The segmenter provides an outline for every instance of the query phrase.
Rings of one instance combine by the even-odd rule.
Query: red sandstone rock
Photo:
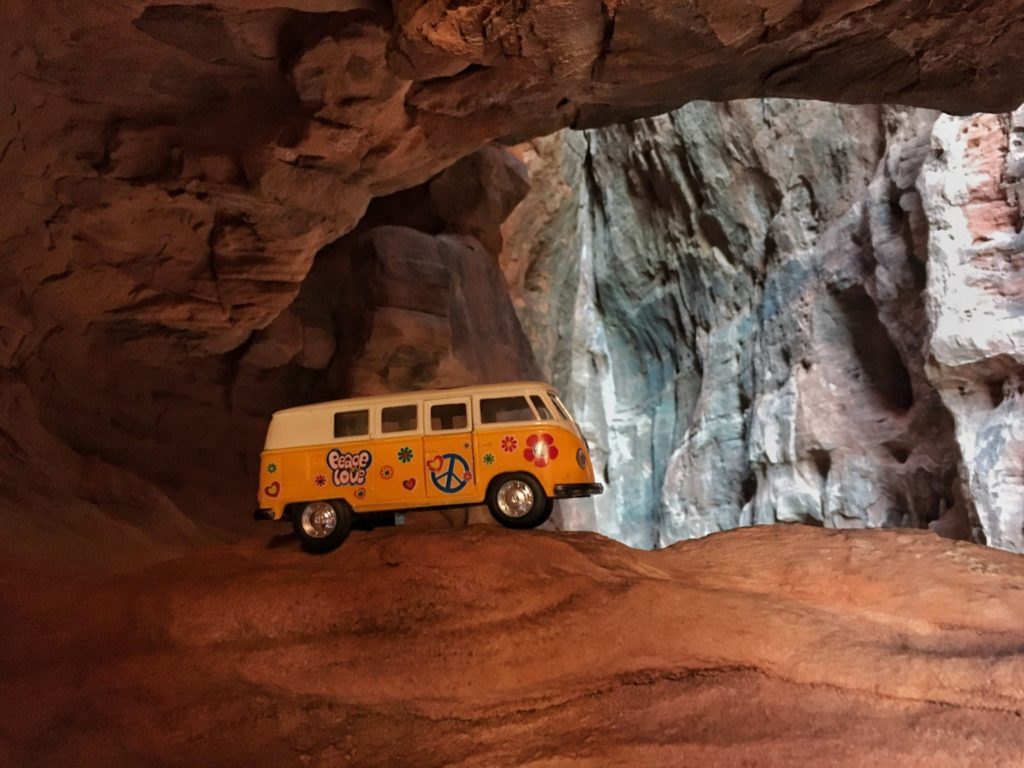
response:
[[[448,228],[455,232],[474,236],[496,257],[502,250],[501,225],[529,191],[529,180],[525,165],[511,154],[496,147],[486,147],[447,169],[430,182],[429,189],[431,203],[438,216],[448,222]]]
[[[403,227],[378,227],[366,234],[363,247],[367,258],[373,259],[373,275],[366,287],[372,291],[373,300],[366,347],[352,366],[352,386],[356,392],[367,393],[495,382],[537,377],[532,353],[514,313],[498,263],[472,238],[448,235],[435,237]]]
[[[555,535],[476,527],[460,532],[354,534],[339,551],[320,559],[302,555],[290,541],[216,548],[123,577],[51,579],[13,571],[0,576],[0,611],[8,628],[0,637],[0,682],[5,714],[0,730],[0,762],[11,765],[322,766],[700,765],[705,766],[1018,766],[1024,731],[1024,562],[1017,556],[917,533],[843,533],[796,527],[767,527],[722,534],[655,552],[634,551],[592,534]]]

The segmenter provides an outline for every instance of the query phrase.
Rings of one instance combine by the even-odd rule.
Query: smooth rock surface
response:
[[[634,551],[594,534],[546,534],[477,527],[458,532],[389,531],[354,535],[335,553],[318,559],[298,553],[294,540],[219,547],[123,576],[42,578],[33,573],[5,571],[0,578],[0,612],[10,630],[0,634],[0,761],[6,765],[209,766],[499,766],[812,765],[864,767],[1018,766],[1024,733],[1024,566],[1020,557],[919,532],[843,532],[778,525],[732,532],[654,552]]]

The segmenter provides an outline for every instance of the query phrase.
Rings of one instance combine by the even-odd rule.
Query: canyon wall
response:
[[[532,374],[534,365],[488,257],[502,247],[496,224],[522,192],[513,165],[475,153],[495,140],[516,141],[567,126],[597,126],[672,109],[693,99],[774,95],[907,103],[951,110],[1006,109],[1024,99],[1019,72],[1023,54],[1012,16],[979,3],[839,0],[768,7],[762,0],[508,3],[492,0],[459,4],[414,0],[300,0],[273,7],[252,0],[94,3],[7,2],[0,71],[0,209],[0,509],[9,535],[0,541],[3,556],[90,559],[116,564],[170,556],[209,540],[248,532],[255,463],[267,418],[275,408],[357,392]],[[675,440],[652,439],[651,471],[669,464]],[[487,306],[481,333],[467,340],[466,323]],[[649,431],[664,436],[674,416],[666,411]]]
[[[994,116],[955,118],[928,111],[769,100],[720,104],[692,104],[669,115],[605,129],[547,137],[518,148],[531,169],[534,190],[506,224],[503,262],[521,318],[544,370],[563,389],[586,426],[610,491],[597,499],[561,505],[562,526],[598,529],[637,546],[654,546],[751,523],[800,522],[831,527],[932,527],[945,534],[1021,549],[1019,421],[1014,411],[1020,366],[1015,288],[1020,250],[1018,194],[1019,119]]]

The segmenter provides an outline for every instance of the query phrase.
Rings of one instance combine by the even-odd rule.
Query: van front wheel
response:
[[[505,527],[523,529],[539,526],[549,518],[553,507],[553,502],[546,494],[538,481],[529,474],[518,473],[497,477],[488,488],[487,505],[493,517]]]
[[[311,553],[321,554],[334,550],[343,542],[350,532],[352,524],[352,508],[346,501],[339,499],[307,502],[296,506],[292,514],[294,531],[299,538],[304,550]]]

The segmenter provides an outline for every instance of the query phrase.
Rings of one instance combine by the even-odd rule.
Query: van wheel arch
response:
[[[524,529],[537,527],[548,520],[553,510],[553,499],[547,495],[538,479],[528,472],[511,472],[498,475],[489,483],[485,500],[492,517],[503,526],[516,529]]]
[[[354,511],[351,505],[344,499],[320,499],[290,504],[286,507],[286,514],[290,514],[294,531],[301,543],[303,550],[315,554],[324,554],[337,548],[347,537],[352,527]]]

